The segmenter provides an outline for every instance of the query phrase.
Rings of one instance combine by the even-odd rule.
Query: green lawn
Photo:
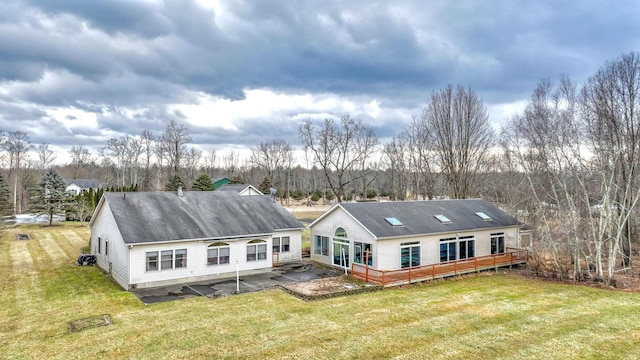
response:
[[[145,306],[130,293],[120,290],[95,267],[79,267],[72,265],[89,236],[86,227],[67,225],[63,227],[45,228],[34,227],[3,230],[0,239],[0,284],[3,291],[0,297],[0,358],[66,359],[71,358],[290,358],[365,359],[390,358],[412,359],[435,358],[475,359],[518,358],[601,359],[636,358],[640,355],[640,294],[620,292],[535,281],[508,274],[484,273],[480,275],[315,302],[306,303],[278,290],[272,290],[216,299],[196,298]],[[68,334],[68,321],[109,313],[114,325]],[[27,232],[34,238],[29,241],[15,241],[15,232]]]

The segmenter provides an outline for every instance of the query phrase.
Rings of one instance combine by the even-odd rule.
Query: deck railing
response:
[[[444,262],[428,265],[395,270],[377,270],[363,264],[352,263],[351,270],[351,275],[367,282],[384,286],[389,286],[417,282],[484,270],[526,263],[528,256],[528,250],[512,248],[507,248],[505,253],[481,256],[468,259]]]

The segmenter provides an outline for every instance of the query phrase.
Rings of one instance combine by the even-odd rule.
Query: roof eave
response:
[[[377,237],[377,240],[391,240],[395,239],[408,238],[430,236],[448,234],[455,232],[465,232],[481,230],[501,229],[508,228],[519,228],[522,226],[519,224],[517,225],[501,226],[480,228],[462,229],[454,230],[438,232],[422,233],[412,234],[408,234],[395,236]]]
[[[182,239],[166,240],[147,242],[137,242],[129,243],[125,242],[126,245],[131,246],[151,245],[156,244],[176,243],[189,242],[194,242],[215,241],[224,239],[229,240],[238,240],[254,238],[261,237],[272,236],[274,233],[264,233],[262,234],[249,234],[245,235],[225,236],[210,237],[198,238]]]

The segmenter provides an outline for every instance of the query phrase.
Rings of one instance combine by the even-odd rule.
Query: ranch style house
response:
[[[95,210],[89,225],[91,229],[90,250],[97,258],[97,265],[108,273],[123,289],[141,288],[206,280],[219,277],[234,276],[237,270],[244,274],[267,270],[280,263],[301,260],[301,234],[304,226],[285,209],[268,196],[241,196],[236,191],[179,192],[105,192]]]
[[[336,204],[308,226],[311,232],[311,259],[317,262],[351,271],[352,275],[369,282],[390,285],[430,279],[503,266],[510,266],[526,262],[527,251],[519,249],[523,241],[528,242],[530,231],[524,230],[521,222],[483,199],[466,199],[462,200],[442,200],[375,202],[345,202]]]

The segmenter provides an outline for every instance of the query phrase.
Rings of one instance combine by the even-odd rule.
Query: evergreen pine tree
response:
[[[230,184],[243,184],[244,182],[244,180],[242,176],[243,175],[237,174],[230,179]]]
[[[269,178],[265,176],[258,189],[264,194],[270,194],[270,190],[272,186],[271,182]]]
[[[69,195],[66,191],[66,185],[63,178],[53,169],[48,169],[42,176],[40,183],[33,191],[30,203],[32,210],[39,215],[45,215],[49,216],[49,225],[51,225],[55,214],[60,214],[65,212],[71,200]]]
[[[176,174],[170,178],[167,184],[165,184],[165,190],[168,191],[176,191],[178,190],[178,186],[183,184],[182,180],[180,176]],[[184,186],[183,186],[183,190],[184,190]]]
[[[213,191],[215,188],[211,179],[208,174],[204,173],[201,173],[195,180],[192,186],[192,190],[197,191]]]

